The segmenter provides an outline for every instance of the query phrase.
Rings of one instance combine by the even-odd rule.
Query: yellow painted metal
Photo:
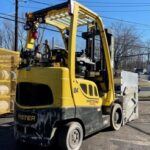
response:
[[[26,46],[27,49],[33,49],[34,47],[35,40],[34,39],[32,36],[32,32],[30,31],[28,31],[27,39]]]
[[[48,12],[46,16],[52,17],[57,15],[64,14],[65,14],[66,17],[66,12],[68,15],[68,8],[67,7],[65,8],[59,9],[59,12],[57,9],[51,10]],[[61,17],[58,17],[55,19],[59,18]]]
[[[46,23],[56,27],[62,30],[63,30],[67,27],[66,26],[60,23],[59,23],[49,20],[49,18],[46,18]]]
[[[60,11],[54,10],[56,11],[51,11],[46,15],[49,19],[50,18],[51,21],[56,20],[63,18],[65,18],[69,16],[68,11],[69,10],[65,8],[62,10],[58,10]]]
[[[37,67],[33,68],[29,71],[25,70],[27,69],[19,70],[18,74],[19,78],[18,79],[18,83],[20,82],[24,82],[39,83],[48,85],[51,89],[53,94],[54,102],[51,106],[52,107],[74,107],[73,102],[71,94],[71,90],[69,80],[69,71],[67,68],[59,67],[52,67],[47,68],[43,67]],[[48,107],[50,106],[45,106]]]
[[[103,98],[103,105],[105,106],[109,106],[113,103],[114,99],[114,88],[113,75],[110,61],[110,57],[108,45],[107,40],[105,33],[104,27],[101,19],[94,13],[83,6],[75,2],[74,11],[74,13],[71,20],[72,20],[71,25],[71,26],[70,30],[72,31],[70,36],[69,49],[69,63],[68,61],[70,71],[70,75],[71,85],[72,93],[75,101],[80,98],[77,94],[74,94],[73,90],[78,87],[77,86],[75,80],[75,64],[74,66],[75,59],[76,41],[77,24],[78,18],[78,12],[80,11],[84,13],[86,17],[86,15],[87,15],[91,17],[91,19],[96,20],[94,21],[98,23],[97,24],[100,30],[100,37],[101,37],[104,49],[106,63],[108,72],[109,88],[108,93],[105,93],[105,95]]]
[[[18,82],[31,82],[47,84],[52,88],[52,92],[54,95],[54,99],[55,99],[54,103],[52,107],[67,107],[80,106],[84,107],[89,106],[93,106],[97,107],[102,105],[105,106],[110,106],[113,102],[115,98],[114,95],[114,86],[113,75],[110,61],[110,57],[108,45],[102,20],[101,19],[98,15],[82,5],[76,2],[74,2],[74,9],[73,14],[69,15],[69,13],[67,16],[68,11],[68,7],[58,10],[60,11],[55,10],[51,10],[47,13],[46,18],[46,23],[56,27],[61,31],[63,37],[63,32],[66,28],[70,30],[69,40],[68,53],[68,68],[55,67],[53,68],[32,68],[31,71],[22,70],[19,74],[20,77]],[[94,82],[83,80],[76,79],[75,74],[75,57],[76,45],[77,27],[83,25],[85,25],[86,23],[87,20],[87,25],[91,20],[90,24],[94,21],[97,25],[100,31],[100,36],[102,40],[104,51],[107,68],[109,84],[107,93],[105,93],[103,97],[97,97],[91,96],[90,98],[89,94],[85,95],[82,90],[80,86],[80,83],[86,82],[87,85],[92,85],[92,88],[96,86]],[[28,35],[27,46],[30,49],[32,49],[34,44],[34,40],[31,38],[31,34],[29,31]],[[65,19],[71,19],[67,22],[65,22]],[[93,102],[94,105],[91,104],[90,101]],[[68,26],[69,21],[70,25]]]
[[[74,102],[71,93],[71,89],[69,77],[69,69],[60,67],[47,68],[39,67],[35,67],[28,71],[26,69],[22,70],[20,70],[18,74],[19,74],[18,83],[20,82],[24,82],[39,83],[48,85],[51,89],[53,94],[54,102],[52,105],[40,106],[31,106],[33,107],[28,106],[24,106],[17,104],[17,106],[24,109],[35,108],[47,108],[54,107],[58,108],[63,107],[67,108],[71,107],[72,109],[74,106]],[[94,82],[88,81],[89,80],[76,79],[75,82],[75,87],[73,92],[75,96],[75,100],[76,106],[81,107],[97,107],[102,105],[102,99],[97,95],[90,96],[89,91],[89,89],[87,94],[85,94],[81,88],[80,84],[86,84],[87,86],[91,85],[93,88],[93,92],[95,87],[97,91],[98,91],[96,86]],[[74,93],[76,89],[77,91],[78,92]],[[38,77],[37,75],[38,73]]]
[[[94,92],[95,88],[98,94],[98,92],[97,87],[95,83],[91,81],[83,79],[77,79],[76,82],[76,89],[78,89],[78,91],[79,92],[75,93],[75,102],[77,107],[101,107],[102,105],[102,98],[95,94]],[[81,84],[83,84],[87,86],[87,93],[84,92],[81,87]],[[89,86],[91,86],[93,91],[93,93],[91,96],[90,93]]]
[[[114,82],[112,69],[111,65],[111,61],[109,49],[107,39],[104,28],[103,23],[100,17],[97,17],[96,19],[98,27],[99,27],[100,31],[100,35],[102,40],[104,51],[106,64],[108,73],[108,79],[109,83],[108,92],[106,97],[103,101],[103,105],[106,106],[110,106],[113,102],[115,98]]]
[[[77,3],[81,12],[86,15],[90,18],[94,19],[95,20],[98,15],[86,7],[76,2],[74,3]]]
[[[72,97],[73,97],[75,103],[76,95],[75,93],[74,95],[74,89],[78,87],[76,87],[75,72],[75,59],[76,43],[76,37],[77,29],[78,13],[79,9],[78,5],[74,5],[74,12],[72,16],[71,17],[70,33],[68,53],[68,63],[70,80],[71,89],[72,93]]]

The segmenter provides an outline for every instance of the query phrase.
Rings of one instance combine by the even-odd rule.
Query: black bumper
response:
[[[54,136],[54,130],[58,125],[60,121],[68,119],[74,117],[74,109],[70,109],[66,111],[66,110],[58,108],[31,109],[24,109],[16,108],[15,117],[15,125],[14,129],[15,137],[19,141],[28,143],[43,146],[49,146],[53,140]]]

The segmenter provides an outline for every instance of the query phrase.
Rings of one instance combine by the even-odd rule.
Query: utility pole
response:
[[[52,38],[52,49],[54,49],[55,45],[55,40],[53,36]]]
[[[13,50],[17,51],[18,49],[18,0],[15,0],[15,49]]]

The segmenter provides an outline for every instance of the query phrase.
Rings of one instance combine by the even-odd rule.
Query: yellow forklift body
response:
[[[69,77],[73,99],[75,100],[76,94],[74,94],[73,89],[77,88],[76,85],[75,71],[75,67],[74,63],[75,61],[76,41],[76,37],[77,27],[85,25],[85,22],[81,20],[87,19],[87,18],[91,20],[96,21],[98,26],[100,30],[100,34],[102,41],[105,55],[107,68],[108,74],[109,85],[108,86],[108,92],[103,95],[106,95],[102,98],[103,100],[103,106],[107,106],[109,107],[113,102],[115,98],[114,91],[114,83],[112,70],[111,66],[109,49],[105,32],[104,26],[101,18],[96,14],[87,8],[80,4],[76,2],[74,2],[74,8],[72,14],[73,15],[69,15],[68,10],[68,5],[58,10],[53,9],[46,12],[46,14],[45,19],[46,17],[45,23],[57,27],[60,31],[62,34],[64,30],[67,29],[71,30],[70,34],[68,52],[68,59]],[[30,32],[29,30],[27,39],[27,43],[26,45],[28,49],[32,49],[34,45],[34,40],[31,35],[31,30]],[[60,19],[64,19],[64,18],[68,20],[66,21],[59,21]],[[70,24],[68,23],[67,22],[70,22]]]
[[[102,98],[99,98],[98,91],[96,86],[95,83],[92,82],[87,80],[79,79],[75,80],[75,87],[73,92],[75,93],[76,103],[75,105],[71,94],[71,90],[69,76],[69,70],[66,68],[54,67],[52,68],[36,67],[28,70],[26,69],[17,72],[19,77],[18,80],[18,84],[23,82],[32,83],[43,84],[47,85],[51,88],[53,95],[54,102],[50,105],[40,106],[22,106],[17,103],[18,107],[26,109],[37,108],[47,108],[52,107],[61,108],[74,108],[76,104],[76,107],[101,107],[102,103]],[[86,93],[83,89],[82,86],[86,86],[87,89]],[[90,89],[91,88],[94,93],[93,93],[91,97],[90,93]],[[88,88],[90,85],[91,87],[89,88]]]
[[[27,21],[32,24],[34,24],[34,28],[29,30],[27,39],[26,48],[31,51],[34,47],[35,41],[32,35],[42,18],[46,18],[43,23],[48,24],[54,26],[58,28],[63,38],[66,28],[69,32],[68,44],[65,44],[67,53],[67,65],[65,66],[56,67],[52,64],[48,66],[44,66],[39,67],[39,63],[37,66],[29,66],[19,69],[18,78],[17,90],[16,107],[16,131],[15,133],[17,138],[23,141],[28,141],[32,143],[36,142],[36,144],[45,145],[49,145],[52,140],[56,130],[56,128],[61,128],[61,125],[73,121],[79,122],[81,124],[84,131],[84,136],[89,135],[101,129],[108,127],[110,124],[110,112],[109,110],[109,114],[103,114],[103,108],[106,107],[111,108],[115,98],[114,93],[114,86],[113,75],[110,61],[110,57],[108,45],[104,27],[101,18],[96,14],[82,5],[76,2],[71,3],[67,2],[38,11],[31,14]],[[77,78],[76,73],[76,62],[77,38],[76,40],[77,32],[77,28],[81,26],[87,25],[94,22],[96,27],[97,26],[103,47],[103,51],[105,59],[106,69],[108,84],[107,90],[101,96],[98,88],[98,84],[91,79],[83,78]],[[98,70],[100,75],[102,73]],[[39,139],[40,143],[37,143]]]
[[[36,67],[34,68],[30,68],[32,69],[27,71],[26,69],[25,69],[18,72],[19,76],[18,80],[18,84],[19,82],[38,83],[47,85],[51,88],[53,95],[53,97],[54,101],[52,105],[42,106],[34,106],[31,108],[49,107],[72,107],[74,106],[71,94],[71,91],[69,81],[69,72],[67,68],[53,67],[53,68]],[[32,107],[30,106],[26,107],[21,107],[24,108],[30,108]]]

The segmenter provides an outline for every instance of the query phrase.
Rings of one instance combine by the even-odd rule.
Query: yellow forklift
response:
[[[123,123],[122,102],[120,98],[115,97],[114,82],[110,58],[110,53],[107,39],[103,23],[100,17],[95,13],[77,2],[71,0],[63,3],[31,13],[26,14],[26,23],[24,27],[28,33],[26,46],[26,50],[21,52],[22,62],[18,71],[18,78],[15,109],[15,135],[16,139],[23,142],[46,146],[50,145],[55,141],[61,150],[78,150],[80,147],[84,138],[92,134],[105,128],[110,127],[115,130],[119,130]],[[54,49],[48,48],[47,41],[44,46],[46,48],[40,52],[35,45],[38,32],[41,27],[41,23],[55,27],[62,37],[65,47]],[[84,44],[77,39],[80,28],[81,29],[85,30],[80,38],[85,42],[85,49],[77,50],[77,44],[83,45]]]

